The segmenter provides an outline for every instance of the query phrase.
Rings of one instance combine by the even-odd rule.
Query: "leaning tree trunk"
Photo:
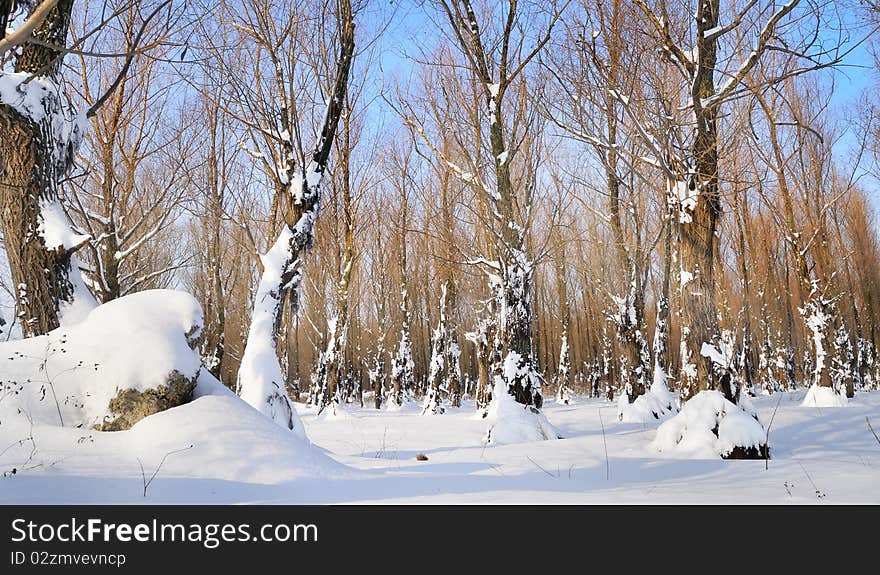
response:
[[[59,50],[66,42],[73,0],[61,0],[32,34],[36,42],[25,43],[15,59],[15,75],[0,74],[0,83],[15,83],[14,90],[22,96],[0,100],[0,200],[4,241],[17,300],[18,312],[24,336],[40,335],[60,326],[68,309],[72,312],[78,296],[89,297],[81,283],[73,255],[89,238],[72,234],[59,203],[59,182],[71,165],[84,128],[69,106],[55,82],[64,53]]]
[[[340,52],[337,61],[336,76],[319,139],[309,164],[298,168],[299,175],[287,179],[293,185],[275,198],[287,203],[281,232],[271,249],[261,257],[262,271],[256,294],[250,328],[239,371],[237,389],[242,399],[281,425],[304,437],[304,429],[288,396],[277,352],[277,344],[285,302],[289,303],[292,312],[296,312],[299,304],[299,290],[302,280],[302,256],[305,250],[312,245],[320,197],[320,184],[328,163],[347,91],[348,77],[354,54],[354,25],[350,0],[339,0],[339,13]]]

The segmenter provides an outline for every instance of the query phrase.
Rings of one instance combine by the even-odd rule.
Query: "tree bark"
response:
[[[38,122],[14,108],[12,103],[0,103],[0,199],[5,246],[13,282],[16,287],[18,313],[25,337],[43,334],[60,326],[62,307],[73,304],[76,292],[71,275],[79,273],[70,265],[73,254],[80,246],[48,246],[40,230],[44,222],[43,206],[57,204],[59,180],[69,169],[78,143],[75,121],[72,117],[66,118],[75,134],[67,141],[60,141],[52,126],[52,117],[66,112],[60,91],[43,95],[44,117]],[[65,46],[74,0],[61,0],[32,34],[40,43],[26,42],[15,60],[14,71],[55,80],[64,54],[52,46]],[[29,87],[23,83],[19,86],[26,91]]]

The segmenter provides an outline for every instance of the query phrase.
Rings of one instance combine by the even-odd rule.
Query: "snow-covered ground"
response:
[[[545,414],[564,439],[500,445],[483,445],[487,422],[475,416],[472,403],[436,416],[422,416],[416,403],[395,411],[353,407],[331,418],[296,404],[313,445],[306,444],[212,382],[200,382],[198,400],[147,418],[128,431],[107,433],[26,423],[23,418],[0,420],[0,498],[0,503],[52,504],[61,503],[242,503],[265,504],[361,503],[430,504],[503,503],[686,504],[713,503],[809,504],[880,503],[880,445],[868,428],[866,417],[880,433],[880,393],[860,393],[844,407],[822,408],[801,406],[806,390],[754,399],[753,403],[765,425],[780,402],[770,432],[772,457],[766,470],[764,461],[725,461],[717,458],[695,459],[656,451],[651,447],[658,426],[617,422],[617,406],[602,400],[575,398],[573,405],[546,404]]]

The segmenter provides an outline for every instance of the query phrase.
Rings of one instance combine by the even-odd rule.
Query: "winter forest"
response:
[[[880,3],[865,0],[102,0],[0,0],[0,501],[5,503],[150,502],[440,503],[621,502],[880,502],[880,140]]]

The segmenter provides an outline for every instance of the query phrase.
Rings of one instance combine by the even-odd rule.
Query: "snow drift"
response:
[[[150,290],[126,296],[94,308],[79,324],[60,328],[42,336],[0,344],[0,371],[3,375],[0,391],[0,415],[21,412],[35,423],[71,427],[97,427],[117,416],[108,407],[120,391],[131,390],[142,392],[159,388],[173,378],[195,383],[201,368],[199,355],[195,348],[203,330],[203,314],[198,302],[186,293],[172,290]]]
[[[0,501],[20,503],[59,501],[98,501],[102,503],[141,502],[210,503],[238,497],[252,503],[271,493],[265,487],[296,481],[310,482],[300,490],[294,487],[284,488],[289,497],[309,498],[316,481],[355,477],[361,473],[333,460],[320,448],[301,440],[248,405],[221,384],[206,371],[201,370],[192,402],[146,417],[126,431],[104,432],[32,423],[22,414],[9,414],[1,420],[0,476],[5,476]],[[155,477],[145,489],[144,484],[155,473]]]

